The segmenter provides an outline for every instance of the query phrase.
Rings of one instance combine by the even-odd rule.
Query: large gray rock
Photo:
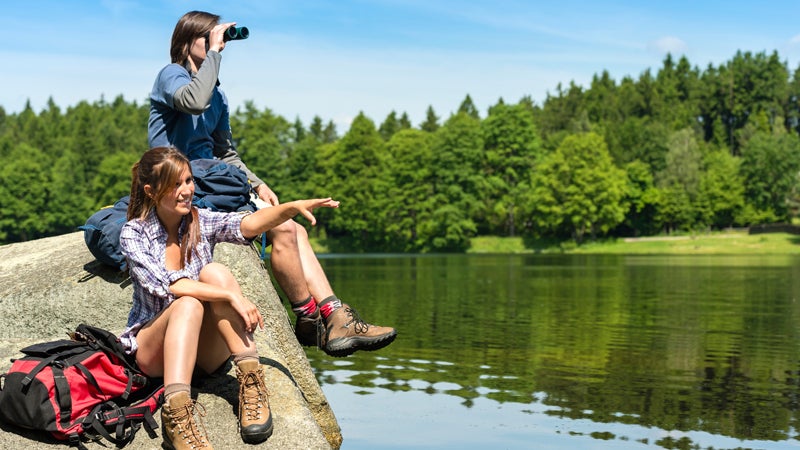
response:
[[[132,288],[128,276],[96,262],[83,243],[83,234],[79,232],[29,242],[0,246],[0,373],[5,373],[11,365],[10,358],[21,356],[19,349],[32,343],[62,338],[82,322],[120,333],[124,327],[131,304]],[[232,366],[225,374],[205,380],[195,391],[198,401],[206,407],[205,425],[212,443],[216,449],[260,448],[269,449],[318,449],[339,448],[342,440],[338,423],[313,373],[305,354],[294,336],[288,316],[257,253],[252,247],[222,244],[217,246],[215,260],[228,266],[241,284],[244,294],[259,307],[265,319],[265,330],[256,332],[262,364],[267,366],[267,383],[275,426],[272,438],[257,446],[245,445],[238,434],[235,406],[238,402],[238,387]],[[29,450],[67,448],[69,447],[44,435],[0,424],[0,448]],[[151,440],[142,429],[127,449],[151,449],[160,447],[160,438]],[[106,447],[93,443],[88,444],[90,449],[114,447],[106,441]]]

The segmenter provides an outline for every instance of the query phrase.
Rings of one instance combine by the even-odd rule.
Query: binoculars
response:
[[[238,40],[247,39],[249,36],[249,31],[247,27],[240,27],[232,26],[225,30],[223,37],[223,41],[226,42],[232,40]]]

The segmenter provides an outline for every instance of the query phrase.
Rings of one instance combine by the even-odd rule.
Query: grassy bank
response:
[[[725,231],[719,232],[637,238],[622,238],[583,243],[578,245],[571,241],[564,242],[524,239],[520,237],[507,237],[485,236],[473,238],[468,253],[495,254],[536,253],[608,254],[737,254],[800,254],[800,236],[786,233],[774,233],[750,235],[747,231]],[[312,238],[311,243],[316,253],[330,253],[330,249],[324,240]]]
[[[800,255],[800,236],[786,233],[775,233],[751,235],[744,231],[728,231],[724,232],[702,233],[688,235],[619,239],[590,242],[577,245],[573,242],[564,242],[559,244],[533,241],[526,242],[519,238],[481,237],[473,239],[470,253],[572,253],[595,254],[794,254]]]

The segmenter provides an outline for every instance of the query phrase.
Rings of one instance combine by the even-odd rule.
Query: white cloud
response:
[[[663,54],[670,53],[674,55],[679,55],[685,53],[688,48],[687,44],[679,38],[672,36],[664,36],[648,44],[648,49]]]

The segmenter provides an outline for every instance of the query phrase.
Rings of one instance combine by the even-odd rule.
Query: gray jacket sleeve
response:
[[[221,58],[221,53],[214,51],[208,51],[206,58],[201,65],[197,73],[193,74],[192,79],[190,83],[177,89],[173,97],[173,103],[176,109],[182,112],[194,115],[202,113],[210,103],[214,88],[217,84]],[[246,167],[235,148],[230,130],[224,132],[220,131],[213,133],[214,147],[213,153],[215,157],[231,165],[238,167],[244,171],[253,188],[265,183]]]
[[[175,108],[182,112],[195,115],[200,114],[208,107],[215,87],[217,83],[221,59],[221,54],[215,51],[208,51],[205,59],[196,73],[192,75],[192,79],[190,83],[177,89],[173,95],[173,103]]]
[[[230,130],[225,131],[217,131],[213,133],[214,147],[213,153],[215,157],[223,161],[228,164],[238,167],[247,175],[253,189],[262,184],[267,184],[259,178],[244,164],[235,148]]]

